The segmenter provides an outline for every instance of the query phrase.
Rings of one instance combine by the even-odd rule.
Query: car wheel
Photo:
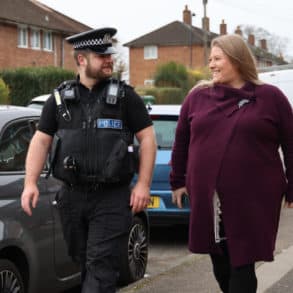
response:
[[[20,273],[15,265],[10,261],[5,259],[1,259],[0,262],[0,291],[4,293],[25,293],[25,291],[23,279]]]
[[[122,257],[122,261],[121,265],[119,283],[122,285],[126,285],[133,282],[143,278],[146,271],[147,262],[148,256],[148,235],[147,228],[145,224],[142,219],[137,216],[134,216],[131,228],[129,234],[127,248],[128,254],[124,254]]]

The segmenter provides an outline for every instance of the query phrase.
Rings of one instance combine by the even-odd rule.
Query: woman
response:
[[[173,192],[172,199],[180,208],[183,194],[189,194],[191,210],[190,218],[189,248],[192,253],[210,253],[215,276],[222,291],[226,293],[256,293],[257,283],[254,266],[256,261],[272,261],[282,202],[285,195],[286,207],[293,208],[293,120],[292,109],[287,99],[279,89],[271,85],[263,84],[258,78],[253,55],[243,39],[237,35],[225,35],[213,39],[209,63],[213,79],[209,82],[204,82],[192,89],[183,103],[176,132],[176,136],[172,154],[172,170],[170,176],[170,181]],[[282,147],[286,172],[284,172],[278,146]]]

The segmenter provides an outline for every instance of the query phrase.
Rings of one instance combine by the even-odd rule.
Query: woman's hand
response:
[[[182,204],[183,196],[188,196],[186,187],[182,187],[177,189],[172,192],[172,203],[176,204],[179,207],[177,208],[182,208]]]
[[[293,208],[293,202],[285,202],[284,207],[287,208]]]

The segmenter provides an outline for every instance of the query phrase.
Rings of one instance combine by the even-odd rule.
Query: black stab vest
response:
[[[125,183],[130,181],[137,168],[137,163],[138,155],[133,146],[133,140],[134,136],[127,127],[125,116],[125,84],[112,79],[108,82],[98,91],[97,95],[86,103],[79,98],[78,87],[75,82],[64,86],[59,92],[63,103],[57,107],[57,114],[58,128],[53,141],[55,151],[53,165],[52,163],[53,176],[71,185],[79,185],[91,183]],[[117,82],[119,87],[116,102],[107,99],[107,93],[111,82]],[[70,92],[70,97],[68,97],[68,92]]]

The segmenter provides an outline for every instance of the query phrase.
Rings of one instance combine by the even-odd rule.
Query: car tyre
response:
[[[25,293],[25,288],[22,276],[16,266],[10,261],[5,259],[1,259],[0,262],[0,287],[1,292],[10,293]]]
[[[144,277],[146,270],[148,255],[148,231],[146,225],[142,219],[138,216],[134,216],[128,238],[127,248],[123,249],[128,251],[127,255],[125,252],[122,256],[120,272],[119,285],[125,285],[134,282]]]

